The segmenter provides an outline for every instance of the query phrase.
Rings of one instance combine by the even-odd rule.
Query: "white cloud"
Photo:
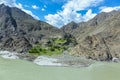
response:
[[[91,7],[96,6],[101,2],[104,0],[69,0],[67,3],[62,6],[63,10],[59,11],[55,14],[49,14],[45,16],[46,21],[51,24],[55,26],[60,27],[72,21],[78,22],[85,21],[86,21],[94,17],[96,14],[93,14],[91,9],[88,10],[85,15],[82,16],[81,14],[76,11],[87,10],[87,8]]]
[[[35,5],[32,5],[32,8],[35,9],[39,9],[39,7]]]
[[[100,7],[100,9],[101,11],[99,12],[110,12],[114,10],[120,10],[120,6],[110,7],[109,7],[103,6],[105,7]]]
[[[45,4],[41,10],[42,11],[46,11],[47,6]]]
[[[46,4],[45,6],[44,4],[44,8],[47,8]]]
[[[40,10],[45,11],[45,9],[43,8]]]
[[[0,4],[4,4],[3,3],[6,5],[10,6],[11,7],[15,7],[16,3],[16,0],[0,0]]]
[[[0,4],[3,4],[4,2],[4,4],[9,6],[12,7],[16,7],[22,10],[28,14],[32,16],[36,19],[40,19],[30,11],[23,8],[23,5],[19,3],[17,5],[16,0],[0,0]]]
[[[93,18],[93,17],[97,15],[96,13],[92,13],[92,10],[90,8],[83,17],[84,22],[85,21],[89,21],[88,20]]]

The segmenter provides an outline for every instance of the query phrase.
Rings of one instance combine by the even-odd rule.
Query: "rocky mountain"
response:
[[[79,44],[72,48],[71,47],[70,53],[77,56],[83,56],[91,59],[100,60],[112,60],[114,56],[115,57],[120,58],[120,44],[119,46],[120,42],[120,12],[118,11],[113,11],[109,13],[105,13],[103,12],[99,14],[92,19],[87,22],[77,23],[79,24],[75,23],[72,23],[74,22],[67,24],[69,25],[65,25],[62,29],[64,32],[69,33],[74,36],[75,36],[77,41]],[[76,27],[73,30],[73,28],[75,25]]]
[[[57,28],[56,28],[49,24],[45,22],[37,20],[32,17],[21,10],[15,7],[9,7],[3,4],[1,4],[0,7],[0,49],[5,50],[21,52],[25,52],[31,48],[32,48],[32,46],[36,43],[37,43],[47,40],[48,38],[57,37],[62,37],[63,35],[63,33]]]
[[[23,52],[27,52],[31,49],[30,53],[31,52],[36,52],[36,50],[39,54],[44,54],[45,51],[47,55],[50,51],[52,54],[52,50],[55,54],[56,52],[61,53],[64,49],[68,49],[69,47],[69,50],[72,55],[79,56],[83,56],[91,59],[100,60],[111,60],[115,57],[120,58],[120,12],[118,11],[113,11],[109,13],[105,13],[103,12],[97,15],[92,19],[86,22],[77,23],[73,22],[70,23],[64,26],[60,29],[57,28],[45,22],[41,21],[35,19],[18,8],[5,6],[6,5],[2,4],[0,6],[0,49],[3,50],[13,51],[22,53]],[[38,45],[41,47],[32,48],[37,44],[44,44],[44,46],[42,45]],[[39,51],[43,53],[39,53],[38,49]],[[47,45],[47,49],[46,47]]]

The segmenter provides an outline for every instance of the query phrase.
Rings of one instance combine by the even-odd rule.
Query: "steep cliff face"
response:
[[[38,43],[42,41],[40,40],[47,40],[48,38],[55,37],[62,37],[63,35],[62,31],[45,22],[41,21],[39,21],[35,19],[21,10],[17,8],[13,7],[9,7],[3,4],[1,4],[0,7],[0,48],[6,50],[21,52],[25,52],[31,48],[35,43]]]
[[[85,56],[85,57],[97,60],[110,60],[114,57],[120,58],[120,44],[119,46],[120,42],[120,12],[118,11],[113,11],[109,13],[101,13],[96,16],[91,20],[87,22],[84,23],[84,25],[77,27],[75,31],[74,29],[72,35],[74,35],[76,38],[79,44],[73,48],[71,48],[71,54],[79,56]],[[79,26],[81,24],[80,22]],[[74,33],[76,34],[73,34]]]

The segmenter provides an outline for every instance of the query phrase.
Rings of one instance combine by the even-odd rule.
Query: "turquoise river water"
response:
[[[120,63],[114,63],[110,62],[112,63],[102,62],[97,62],[88,67],[77,68],[67,67],[51,67],[39,66],[33,63],[21,60],[12,60],[0,58],[0,80],[120,80]]]

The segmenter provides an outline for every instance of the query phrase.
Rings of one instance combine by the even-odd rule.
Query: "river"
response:
[[[112,63],[102,62],[97,62],[93,64],[88,67],[77,68],[67,67],[53,67],[39,66],[33,63],[27,61],[19,60],[12,60],[0,58],[0,80],[120,80],[120,63],[114,63],[110,62]]]

